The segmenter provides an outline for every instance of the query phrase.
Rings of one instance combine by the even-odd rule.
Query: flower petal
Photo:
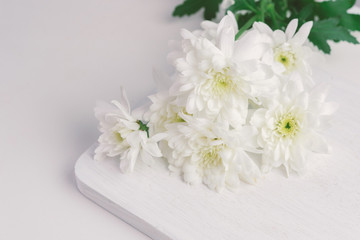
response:
[[[243,150],[239,150],[238,152],[237,150],[237,158],[236,160],[240,167],[239,176],[243,181],[253,184],[255,184],[261,175],[260,169],[259,168],[254,162],[250,156],[244,151]]]
[[[121,157],[120,164],[120,168],[123,173],[129,173],[133,172],[135,164],[139,154],[139,149],[137,148],[129,148],[126,152],[125,151]]]
[[[259,32],[271,35],[273,32],[271,28],[266,24],[262,22],[255,22],[253,25],[253,27],[259,31]]]
[[[296,31],[298,24],[298,19],[293,19],[288,25],[285,32],[286,36],[288,40],[292,38],[294,35]]]
[[[122,87],[120,88],[121,92],[119,100],[120,104],[125,107],[126,112],[129,113],[130,113],[130,106],[126,93],[125,89]]]
[[[235,37],[235,34],[233,29],[229,27],[227,27],[222,30],[218,39],[218,45],[220,49],[224,54],[227,57],[231,57],[233,53]]]
[[[311,150],[318,153],[329,153],[329,147],[327,143],[327,142],[324,137],[319,134],[315,132],[313,132],[313,134],[311,136]]]
[[[310,21],[302,25],[298,32],[295,35],[290,41],[295,44],[300,45],[304,44],[304,43],[307,39],[311,30],[313,23],[314,22]]]
[[[151,155],[155,157],[162,157],[162,154],[159,148],[157,143],[148,141],[149,142],[144,142],[142,141],[141,143],[143,150],[150,154]]]

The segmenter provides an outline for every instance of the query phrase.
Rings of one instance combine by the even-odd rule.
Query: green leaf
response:
[[[210,20],[216,17],[216,13],[218,12],[220,3],[223,1],[221,0],[185,0],[184,2],[176,7],[173,13],[173,16],[177,16],[181,17],[185,15],[191,15],[195,13],[201,9],[201,8],[205,8],[204,14],[204,18],[208,20]]]
[[[353,43],[358,43],[357,39],[353,36],[350,33],[347,29],[339,25],[339,20],[335,18],[331,18],[322,20],[315,22],[309,36],[309,40],[314,43],[317,47],[325,53],[329,54],[331,51],[329,44],[328,45],[327,40],[342,41],[347,41]]]
[[[256,4],[254,0],[235,0],[234,4],[229,7],[228,10],[233,12],[234,14],[239,11],[243,10],[247,10],[256,13],[258,12]]]
[[[235,39],[238,39],[244,31],[245,31],[250,28],[252,24],[256,21],[258,16],[256,15],[253,16],[243,25],[242,26],[237,33],[235,37]]]
[[[350,30],[356,31],[360,31],[360,15],[351,14],[347,14],[342,16],[341,16],[340,20],[340,24],[345,27],[349,29]]]
[[[319,16],[323,18],[328,17],[337,17],[346,14],[346,11],[350,8],[355,4],[355,0],[337,0],[335,1],[323,1],[325,2],[316,3],[316,8],[317,6]]]
[[[314,13],[314,6],[311,4],[309,4],[305,6],[299,13],[298,18],[300,19],[304,19],[305,21],[303,22],[306,22],[306,19],[311,19],[311,15],[312,17]]]
[[[309,38],[318,48],[326,53],[330,53],[331,49],[327,42],[329,39],[336,42],[343,41],[347,41],[353,43],[358,43],[356,39],[351,35],[350,31],[360,31],[360,15],[354,14],[348,14],[347,11],[354,5],[356,0],[327,0],[320,2],[316,0],[234,0],[234,4],[227,9],[234,13],[238,22],[239,30],[236,36],[237,38],[244,32],[251,27],[254,21],[263,21],[273,29],[285,29],[291,19],[298,18],[300,25],[308,21],[314,21],[314,26],[309,36]],[[172,15],[179,16],[190,15],[205,7],[204,15],[206,19],[211,19],[215,17],[222,0],[185,0],[182,5],[177,6]]]

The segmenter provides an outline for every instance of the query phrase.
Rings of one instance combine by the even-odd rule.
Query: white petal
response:
[[[280,30],[275,30],[273,34],[273,39],[274,37],[275,42],[277,45],[282,44],[286,41],[286,37],[284,32]]]
[[[130,106],[126,93],[125,89],[122,86],[121,88],[121,92],[119,101],[122,106],[124,106],[127,113],[130,113]]]
[[[301,45],[305,42],[308,37],[314,22],[310,21],[302,25],[298,32],[295,35],[291,40],[292,43],[299,45]]]
[[[163,139],[167,137],[169,135],[166,133],[159,133],[157,134],[152,136],[150,139],[152,142],[158,142]]]
[[[196,100],[194,94],[192,94],[188,96],[186,106],[186,111],[191,114],[193,114],[196,110]]]
[[[241,167],[239,171],[239,177],[243,180],[249,183],[254,184],[255,184],[257,180],[261,175],[260,170],[259,168],[245,151],[239,150],[237,153],[237,161]]]
[[[226,175],[224,170],[223,167],[218,167],[216,168],[204,169],[204,174],[203,181],[209,188],[217,191],[218,192],[222,191],[225,185],[225,181]]]
[[[235,34],[233,29],[229,27],[224,29],[221,31],[218,41],[218,45],[220,49],[224,54],[227,57],[231,57],[233,53],[234,44],[235,38]]]
[[[192,184],[201,183],[202,179],[201,178],[197,172],[197,170],[196,166],[188,162],[184,164],[183,169],[184,174],[183,177],[185,182],[188,183]]]
[[[250,123],[252,125],[258,128],[262,127],[264,125],[265,121],[265,114],[267,111],[266,109],[262,108],[257,110],[256,110],[251,118]]]
[[[162,157],[162,154],[159,148],[157,143],[151,142],[141,142],[142,148],[151,155],[155,157]]]
[[[300,172],[304,170],[306,166],[306,158],[307,154],[301,145],[297,147],[292,149],[291,153],[292,157],[291,162],[289,162],[289,165],[285,165],[287,168],[287,176],[289,176],[289,167],[291,167],[291,169],[299,173]]]
[[[139,151],[139,149],[137,148],[129,148],[122,156],[120,162],[120,168],[123,173],[129,173],[133,172],[136,161],[138,157]]]
[[[273,31],[272,30],[269,26],[262,22],[255,22],[253,25],[253,27],[259,31],[259,32],[264,33],[271,35]]]
[[[285,32],[286,36],[288,40],[292,38],[294,35],[296,31],[298,24],[298,19],[293,19],[288,25]]]
[[[218,26],[217,32],[218,36],[222,31],[225,28],[232,28],[234,32],[238,30],[238,28],[236,20],[234,14],[232,12],[228,11],[226,16],[223,17]]]
[[[214,22],[206,20],[200,23],[201,28],[206,29],[216,29],[218,26],[218,24]]]
[[[270,45],[265,42],[257,31],[254,31],[250,30],[241,35],[241,37],[235,42],[234,49],[234,56],[233,56],[237,62],[247,61],[248,60],[261,58],[270,46]]]
[[[274,151],[273,154],[273,158],[272,160],[275,165],[276,163],[276,166],[281,164],[279,164],[279,161],[282,156],[281,155],[281,148],[280,144],[277,144],[274,150],[272,151]]]
[[[121,114],[123,118],[125,118],[129,120],[130,119],[132,119],[132,116],[130,114],[130,110],[129,106],[126,106],[122,104],[122,103],[115,100],[111,101],[111,103],[115,105],[120,111]]]
[[[235,16],[231,11],[227,11],[227,15],[229,16],[229,23],[230,21],[229,25],[232,26],[232,27],[235,31],[238,30],[238,26],[237,21]]]
[[[94,154],[95,152],[94,159],[96,161],[104,161],[102,160],[106,159],[106,154],[103,148],[103,146],[101,146],[101,144],[95,149]]]
[[[137,148],[141,145],[140,144],[141,139],[139,135],[139,131],[133,131],[135,132],[131,132],[126,138],[126,140],[131,147],[132,148]]]
[[[181,33],[180,31],[182,37],[185,39],[191,39],[196,37],[189,31],[185,29],[181,29]]]
[[[124,119],[119,119],[120,122],[124,124],[126,128],[133,130],[134,130],[134,131],[139,129],[139,124],[133,121],[129,121]]]
[[[329,153],[329,147],[327,143],[327,142],[324,137],[319,134],[314,132],[311,136],[311,150],[318,153]]]

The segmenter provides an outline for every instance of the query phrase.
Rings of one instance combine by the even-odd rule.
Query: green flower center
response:
[[[287,113],[281,117],[276,125],[276,130],[278,134],[285,138],[290,137],[294,137],[297,133],[299,130],[299,126],[296,119],[291,113]]]
[[[235,86],[235,83],[232,78],[229,74],[229,70],[228,68],[224,68],[222,71],[213,73],[213,78],[208,80],[210,84],[210,89],[211,87],[212,93],[216,96],[222,96],[231,92]]]
[[[222,163],[222,159],[220,155],[222,150],[224,149],[224,145],[220,144],[222,145],[217,145],[208,147],[204,149],[201,153],[201,164],[203,168],[213,168],[218,166]]]
[[[279,62],[284,65],[287,71],[291,71],[295,68],[296,62],[296,58],[295,53],[291,50],[285,50],[281,48],[277,48],[276,50],[275,48],[275,61]]]

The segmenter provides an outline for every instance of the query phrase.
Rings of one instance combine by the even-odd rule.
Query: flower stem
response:
[[[254,16],[247,21],[239,30],[235,37],[235,40],[237,40],[243,32],[247,30],[257,19],[257,15]]]
[[[288,8],[288,0],[283,0],[283,9],[285,12]]]
[[[258,10],[252,6],[250,6],[252,5],[248,3],[247,0],[243,0],[244,5],[249,8],[249,9],[255,13],[258,13]]]
[[[149,138],[149,126],[148,128],[147,123],[143,123],[141,120],[137,120],[137,122],[139,125],[139,130],[144,131],[147,133],[147,137]]]

